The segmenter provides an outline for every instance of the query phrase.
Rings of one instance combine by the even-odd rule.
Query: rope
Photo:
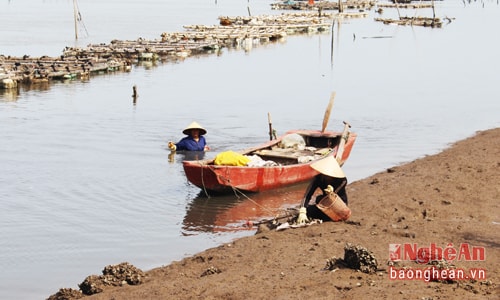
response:
[[[240,195],[250,201],[263,210],[267,211],[269,214],[275,216],[270,220],[266,220],[256,223],[258,224],[262,224],[293,216],[286,210],[280,209],[276,212],[266,207],[261,205],[254,200],[248,196],[242,191],[236,187],[230,184],[230,179],[222,175],[217,174],[214,170],[211,165],[205,165],[210,169],[230,187],[237,198],[240,199]],[[203,191],[208,198],[210,198],[204,182],[203,171],[203,163],[199,162],[201,169],[201,175]],[[280,216],[278,212],[284,212],[285,214],[284,216]]]
[[[201,167],[200,170],[201,168],[201,178],[202,182],[203,190],[207,198],[210,198],[210,196],[207,191],[206,188],[204,181],[203,171],[204,167],[203,169],[203,165],[200,161],[199,163]]]
[[[264,210],[268,211],[269,213],[273,214],[273,211],[270,209],[259,204],[254,200],[249,197],[244,193],[242,191],[235,187],[231,186],[232,189],[236,196],[236,193],[239,193],[244,197],[253,203],[257,206],[263,209]]]
[[[213,171],[216,175],[224,181],[225,181],[227,185],[231,188],[235,196],[239,199],[240,195],[253,203],[257,206],[264,210],[269,212],[271,214],[275,213],[270,209],[261,205],[254,200],[248,196],[242,191],[230,183],[231,181],[230,179],[222,175],[215,173],[215,172],[210,165],[206,166]],[[203,179],[203,166],[201,169],[202,180],[202,184],[205,194],[209,197],[208,193],[205,186]]]
[[[77,21],[82,25],[84,29],[87,36],[88,38],[89,34],[85,25],[82,18],[79,7],[77,2],[75,0],[75,3],[78,15]]]

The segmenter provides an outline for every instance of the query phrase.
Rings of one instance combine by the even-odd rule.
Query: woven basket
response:
[[[351,215],[351,211],[343,201],[336,193],[333,193],[328,195],[321,199],[317,206],[317,207],[333,221],[343,221],[348,219]]]

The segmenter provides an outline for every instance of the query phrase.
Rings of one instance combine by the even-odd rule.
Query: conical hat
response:
[[[203,135],[207,133],[206,129],[204,129],[201,125],[194,121],[187,127],[183,130],[183,133],[187,135],[189,135],[189,131],[192,129],[199,129],[200,131],[200,135]]]
[[[311,167],[317,171],[323,174],[331,177],[342,178],[346,177],[345,175],[334,156],[331,155],[327,157],[319,160],[311,164]]]

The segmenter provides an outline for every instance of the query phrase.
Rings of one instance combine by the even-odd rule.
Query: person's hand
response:
[[[175,151],[176,150],[176,146],[175,143],[174,143],[171,141],[169,141],[168,144],[168,146],[171,151]]]
[[[210,147],[206,145],[204,148],[204,151],[209,151],[210,149]]]
[[[298,215],[296,223],[300,225],[303,224],[304,224],[309,221],[307,215],[307,211],[306,207],[301,207],[299,210],[299,215]]]
[[[331,195],[334,191],[333,187],[331,185],[327,185],[327,188],[324,189],[324,192],[329,195]]]

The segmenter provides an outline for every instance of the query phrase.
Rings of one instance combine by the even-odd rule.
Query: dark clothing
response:
[[[329,217],[324,213],[315,205],[309,205],[309,201],[317,189],[320,188],[323,194],[317,196],[315,200],[315,204],[317,204],[327,195],[324,189],[326,189],[328,185],[332,186],[336,194],[343,200],[346,205],[348,204],[348,200],[346,191],[347,179],[345,178],[341,178],[331,177],[320,173],[313,178],[306,191],[304,198],[304,205],[307,210],[307,214],[308,218],[313,219],[319,219],[325,221],[331,221],[330,217]]]
[[[179,142],[175,144],[177,148],[177,150],[200,151],[205,151],[206,141],[204,137],[205,136],[199,136],[199,138],[198,142],[195,140],[190,136],[185,136],[187,137],[182,138]]]
[[[306,207],[307,213],[307,217],[310,219],[318,219],[324,221],[332,221],[330,217],[329,217],[315,205],[310,205]]]
[[[306,191],[304,198],[305,201],[303,206],[307,207],[310,200],[312,196],[319,187],[323,194],[317,197],[315,203],[317,204],[326,194],[324,190],[329,184],[333,187],[336,194],[343,200],[346,205],[348,204],[348,199],[345,187],[346,187],[347,183],[347,178],[341,178],[331,177],[320,173],[313,178],[313,181],[309,185]]]

